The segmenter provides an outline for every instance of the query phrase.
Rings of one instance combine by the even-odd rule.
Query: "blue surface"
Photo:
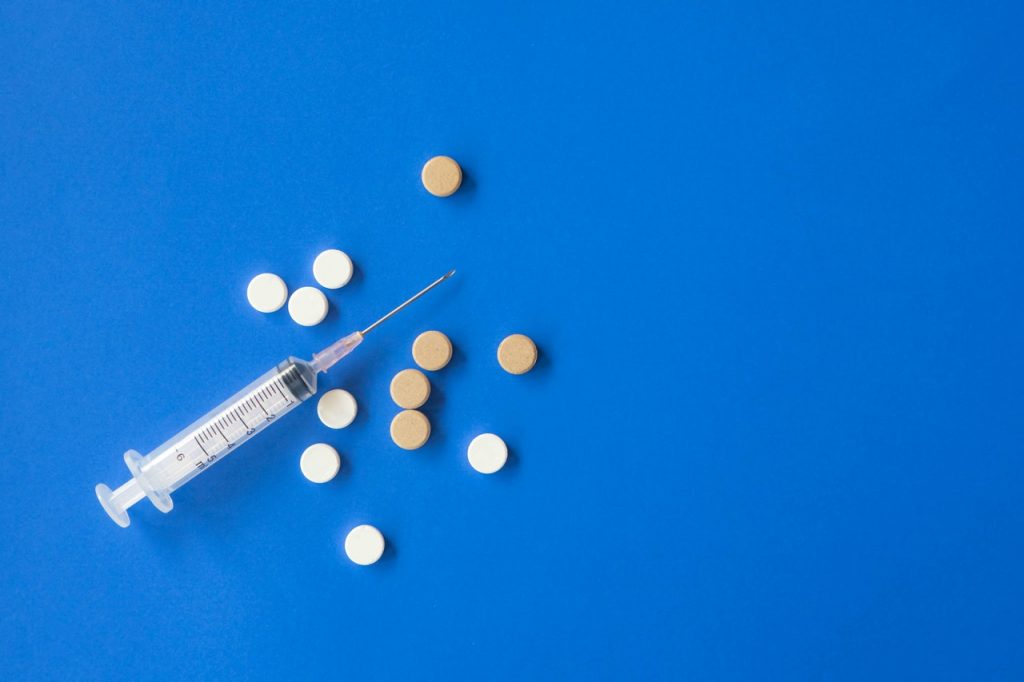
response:
[[[1021,497],[1024,205],[1021,4],[1008,2],[558,4],[508,5],[356,2],[255,9],[7,4],[0,10],[0,365],[4,475],[0,490],[0,676],[4,679],[829,679],[1024,679]],[[168,516],[140,502],[129,530],[114,526],[95,502],[93,485],[124,481],[123,450],[147,451],[288,354],[306,355],[369,320],[452,266],[457,278],[373,336],[326,385],[351,388],[361,403],[356,424],[337,433],[321,426],[309,404],[176,494]],[[389,377],[410,363],[410,341],[429,327],[447,331],[458,349],[454,364],[434,377],[433,438],[423,450],[407,454],[389,443]],[[250,310],[243,291],[254,273],[276,271],[294,288],[311,283],[311,259],[327,246],[348,250],[359,267],[353,284],[329,295],[334,312],[314,330]],[[473,473],[463,453],[471,437],[487,429],[504,435],[514,454],[510,467],[491,478]],[[451,200],[430,198],[418,183],[420,164],[438,152],[458,158],[469,177]],[[389,539],[387,557],[371,569],[351,565],[339,550],[347,528],[373,522]],[[493,356],[501,337],[528,332],[544,351],[539,368],[523,378],[501,373]],[[318,487],[300,477],[298,453],[315,440],[336,444],[345,463],[337,480]]]

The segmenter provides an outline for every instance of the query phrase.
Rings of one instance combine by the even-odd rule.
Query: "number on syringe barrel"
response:
[[[205,457],[197,466],[203,467],[214,462],[220,454],[233,448],[240,442],[245,440],[277,417],[277,413],[294,403],[293,397],[280,385],[280,380],[276,378],[229,407],[226,411],[201,427],[194,437]]]
[[[259,384],[224,407],[220,412],[197,425],[153,458],[146,468],[151,470],[160,485],[177,487],[220,459],[238,445],[253,436],[298,402],[279,376],[275,375]]]

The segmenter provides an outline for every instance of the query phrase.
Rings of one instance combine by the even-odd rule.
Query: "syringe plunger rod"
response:
[[[132,478],[113,491],[104,484],[99,484],[96,488],[96,494],[101,504],[114,521],[123,527],[127,527],[129,523],[127,509],[144,498],[145,494],[136,479]]]

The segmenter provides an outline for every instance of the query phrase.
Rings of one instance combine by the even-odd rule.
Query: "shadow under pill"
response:
[[[478,188],[478,184],[473,174],[469,172],[462,166],[462,179],[459,187],[454,194],[446,198],[449,202],[467,203],[473,200]]]
[[[363,283],[365,278],[362,268],[360,267],[353,261],[353,269],[351,277],[348,283],[344,286],[334,291],[341,292],[354,291],[358,291]]]
[[[348,476],[351,471],[351,466],[346,456],[342,455],[340,450],[336,447],[332,445],[335,449],[339,451],[339,466],[338,470],[332,479],[325,483],[329,483],[340,478],[344,478]]]
[[[506,444],[507,454],[507,459],[501,470],[495,473],[496,476],[508,472],[511,476],[517,471],[520,465],[520,459],[516,452],[516,450]]]
[[[333,323],[337,322],[341,317],[338,305],[328,297],[328,310],[323,320],[320,321],[316,326]],[[325,291],[325,296],[327,295]]]
[[[538,352],[537,359],[533,368],[528,372],[521,376],[529,378],[532,374],[534,381],[547,381],[553,369],[553,359],[551,354],[539,345],[537,347]]]
[[[433,457],[444,450],[447,439],[444,430],[438,427],[436,419],[430,414],[424,412],[431,424],[431,429],[429,437],[427,441],[419,450],[424,452]]]
[[[398,555],[398,552],[393,543],[388,536],[385,536],[385,547],[380,559],[379,558],[378,563],[389,563],[395,561]]]
[[[467,357],[460,348],[453,343],[452,346],[453,349],[451,358],[446,366],[436,374],[444,372],[451,372],[458,373],[463,370],[467,363]]]
[[[438,411],[442,409],[446,402],[445,391],[436,384],[432,382],[430,394],[425,404],[419,408],[422,411],[433,421],[433,418]]]

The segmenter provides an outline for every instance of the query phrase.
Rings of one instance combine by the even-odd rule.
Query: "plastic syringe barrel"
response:
[[[316,393],[317,379],[313,364],[297,358],[290,357],[252,382],[144,457],[133,449],[125,453],[124,459],[132,477],[115,491],[103,484],[95,486],[100,503],[114,521],[126,528],[130,522],[126,509],[147,496],[157,508],[166,513],[174,506],[169,494],[177,489]]]

